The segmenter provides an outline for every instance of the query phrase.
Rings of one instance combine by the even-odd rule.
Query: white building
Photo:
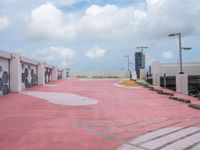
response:
[[[169,79],[171,78],[171,82],[174,78],[175,82],[176,88],[176,91],[186,93],[187,95],[188,91],[188,85],[190,80],[200,77],[200,62],[196,62],[184,63],[183,66],[183,70],[184,74],[182,75],[179,74],[179,70],[180,65],[177,63],[161,63],[158,61],[152,63],[152,75],[153,85],[159,86],[162,84],[161,82],[164,75]]]

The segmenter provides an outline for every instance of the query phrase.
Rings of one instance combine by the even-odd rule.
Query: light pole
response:
[[[69,59],[67,55],[66,66],[67,66],[66,69],[67,72],[66,77],[69,77],[69,74],[71,69],[69,67]]]
[[[146,68],[145,67],[145,58],[143,57],[144,49],[147,49],[149,47],[145,46],[140,46],[142,47],[137,47],[137,49],[141,49],[142,55],[142,69]]]
[[[181,34],[182,33],[174,33],[167,35],[172,37],[177,35],[179,38],[179,51],[180,65],[180,70],[179,74],[184,74],[182,66],[182,50],[190,50],[193,48],[187,47],[182,47]]]
[[[128,62],[128,72],[130,69],[130,62],[129,55],[125,55],[126,58],[127,56],[127,62],[128,60],[127,64]]]
[[[129,55],[125,55],[124,57],[128,57],[127,58],[128,63],[127,61],[128,65],[128,70],[130,81],[132,78],[132,76],[130,68],[130,64],[133,64],[131,63],[130,62],[130,56]]]

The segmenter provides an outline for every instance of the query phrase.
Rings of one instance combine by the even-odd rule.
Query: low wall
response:
[[[44,85],[56,80],[65,79],[66,77],[67,70],[59,68],[58,67],[49,65],[44,62],[39,62],[25,57],[20,54],[12,53],[10,53],[0,50],[0,96],[8,94],[10,92],[20,92],[25,89],[28,88],[38,85]]]

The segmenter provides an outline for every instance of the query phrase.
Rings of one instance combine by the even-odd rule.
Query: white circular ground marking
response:
[[[99,101],[96,101],[96,100],[81,96],[75,94],[67,93],[50,92],[41,92],[29,91],[25,91],[21,93],[23,94],[39,98],[45,100],[49,101],[51,103],[65,105],[77,106],[80,105],[90,105],[95,104]]]
[[[148,149],[153,150],[153,149],[172,150],[180,150],[184,149],[199,150],[200,148],[200,128],[198,127],[191,127],[187,128],[166,128],[155,131],[154,132],[148,133],[138,138],[123,145],[116,150],[141,150]]]

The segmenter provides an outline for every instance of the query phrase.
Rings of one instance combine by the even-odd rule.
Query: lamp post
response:
[[[147,49],[149,47],[143,46],[139,47],[137,47],[137,49],[141,49],[142,55],[142,69],[146,68],[145,67],[145,60],[144,59],[146,58],[143,57],[144,49]]]
[[[66,76],[68,79],[69,75],[69,74],[71,70],[69,67],[69,57],[67,56],[66,65],[66,69],[67,73]]]
[[[128,69],[128,71],[130,79],[132,79],[131,71],[130,70],[130,64],[133,64],[131,63],[130,62],[130,56],[128,55],[123,56],[126,57],[127,57]]]
[[[125,57],[127,57],[128,68],[128,72],[130,69],[130,60],[129,55],[125,55]]]
[[[193,48],[187,47],[182,47],[181,34],[182,33],[174,33],[167,35],[173,37],[174,36],[178,36],[179,38],[179,51],[180,65],[180,70],[179,74],[184,74],[182,66],[182,50],[190,50]]]

